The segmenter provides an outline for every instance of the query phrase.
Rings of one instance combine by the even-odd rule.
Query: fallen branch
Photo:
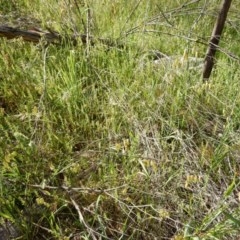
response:
[[[79,40],[84,44],[87,44],[87,41],[90,45],[94,45],[97,41],[109,47],[116,47],[120,48],[124,47],[124,45],[110,39],[99,38],[95,38],[91,36],[86,37],[88,36],[85,34],[74,35],[68,36],[69,35],[64,36],[57,32],[50,29],[46,29],[49,31],[44,31],[40,29],[36,28],[33,28],[29,30],[24,30],[8,26],[2,25],[0,27],[0,37],[4,37],[8,39],[21,38],[25,41],[29,42],[38,43],[42,40],[46,41],[46,44],[55,44],[59,45],[63,44],[67,42],[71,42],[75,46]]]

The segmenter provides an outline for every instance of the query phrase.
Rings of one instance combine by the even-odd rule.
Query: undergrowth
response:
[[[184,51],[191,55],[204,57],[206,46],[217,13],[218,1],[197,1],[193,3],[182,1],[173,1],[167,4],[162,1],[87,1],[35,1],[10,1],[1,6],[1,22],[19,26],[37,24],[48,26],[65,34],[84,32],[87,27],[91,35],[115,39],[123,44],[124,48],[103,46],[100,42],[92,46],[68,43],[62,46],[48,45],[43,41],[36,45],[24,42],[20,39],[8,40],[1,38],[0,77],[0,154],[1,158],[0,179],[0,225],[15,229],[9,234],[18,239],[175,239],[236,239],[239,234],[239,208],[240,140],[239,119],[240,115],[239,62],[228,54],[226,50],[238,56],[239,29],[240,25],[238,3],[233,3],[219,51],[217,64],[209,82],[202,83],[201,70],[191,71],[187,68],[180,71],[153,66],[150,59],[142,57],[153,50],[159,50],[167,54],[183,56]],[[193,41],[199,39],[206,44]],[[27,21],[27,15],[32,21]]]

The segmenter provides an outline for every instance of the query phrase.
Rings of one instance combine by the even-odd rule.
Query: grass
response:
[[[239,62],[224,54],[225,49],[239,56],[239,3],[233,3],[222,41],[217,64],[209,83],[202,84],[201,72],[184,69],[177,73],[167,69],[155,69],[144,56],[150,51],[155,49],[171,55],[183,55],[184,49],[190,55],[204,57],[207,46],[190,40],[199,39],[206,44],[212,30],[219,1],[210,1],[205,5],[201,1],[183,6],[184,1],[173,1],[167,4],[163,1],[97,1],[81,2],[76,6],[75,1],[23,1],[5,1],[1,10],[2,22],[27,28],[34,23],[49,27],[64,33],[83,32],[87,24],[87,12],[91,15],[88,29],[93,36],[117,39],[125,44],[125,48],[108,48],[98,43],[93,47],[88,48],[80,43],[76,47],[69,43],[63,46],[45,46],[43,42],[36,45],[25,43],[20,39],[8,41],[2,38],[0,64],[1,71],[0,100],[0,221],[2,225],[12,224],[18,233],[18,239],[183,239],[236,239],[239,235],[239,172],[240,148],[239,127],[240,107],[239,80]],[[31,20],[16,20],[19,16],[23,17],[30,16]],[[140,64],[143,59],[147,62],[144,67]]]

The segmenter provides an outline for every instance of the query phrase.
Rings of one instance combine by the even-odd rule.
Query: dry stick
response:
[[[185,35],[181,35],[168,32],[159,31],[155,30],[146,30],[142,31],[133,29],[136,30],[132,32],[129,34],[144,33],[149,33],[162,34],[172,36],[170,37],[175,37],[187,40],[188,41],[194,42],[200,44],[207,46],[208,46],[208,43],[205,41],[206,40],[197,36],[195,37],[197,38],[192,38]],[[216,46],[218,50],[226,55],[230,58],[235,59],[235,60],[240,61],[240,57],[234,54],[226,49],[222,48],[218,46]]]
[[[89,234],[92,238],[93,240],[97,240],[97,239],[94,234],[94,233],[98,233],[93,230],[85,221],[81,212],[80,208],[73,198],[70,198],[72,203],[76,210],[78,214],[80,223],[83,224],[86,228]]]
[[[74,0],[74,3],[79,14],[80,17],[81,15],[81,11],[77,1],[78,0]],[[83,18],[81,16],[81,20],[84,30],[85,33],[86,31],[86,25]]]
[[[102,239],[101,237],[105,238],[103,239],[111,240],[111,239],[104,235],[99,232],[98,232],[92,228],[91,227],[84,219],[84,218],[79,206],[75,200],[71,197],[70,198],[70,199],[76,211],[77,211],[80,223],[83,224],[86,229],[91,237],[92,237],[93,240]],[[95,234],[101,238],[96,238],[94,234]]]
[[[102,194],[104,193],[106,194],[108,192],[115,191],[115,190],[127,187],[127,184],[122,185],[117,187],[105,189],[98,189],[82,187],[77,187],[59,186],[53,186],[41,184],[42,185],[34,184],[28,184],[27,186],[40,189],[55,190],[63,190],[69,193],[74,192],[79,192],[96,193]]]
[[[203,81],[206,82],[209,78],[211,74],[213,66],[214,66],[214,57],[217,50],[220,39],[224,26],[227,16],[232,0],[223,0],[222,5],[222,7],[219,13],[213,30],[211,39],[209,45],[207,53],[204,61],[203,76]]]
[[[135,12],[140,4],[142,0],[139,0],[134,7],[127,18],[123,26],[120,31],[121,36],[123,32],[123,30],[125,27],[127,23],[128,23],[132,16]]]
[[[88,36],[85,34],[81,34],[69,36],[65,36],[48,28],[47,31],[43,31],[39,29],[35,28],[34,28],[30,30],[24,30],[4,25],[0,25],[0,37],[4,37],[8,39],[21,38],[25,41],[36,43],[39,43],[42,39],[48,44],[54,44],[59,45],[63,44],[67,41],[73,42],[73,46],[77,44],[79,39],[81,40],[83,44],[87,44],[87,40],[91,46],[95,45],[96,42],[99,42],[104,45],[108,47],[112,47],[123,48],[126,46],[120,42],[116,41],[112,39],[104,38],[95,38],[92,36]]]
[[[187,7],[192,4],[199,2],[201,0],[192,0],[183,4],[179,7],[172,9],[164,13],[163,20],[166,16],[166,14],[174,15],[172,14],[176,13],[181,12],[181,10]],[[141,26],[147,25],[152,22],[158,19],[159,19],[159,15],[156,16],[158,17],[154,17],[146,22],[146,20],[143,21],[143,22],[129,30],[127,30],[123,36],[124,37],[126,37],[130,34],[134,33],[135,30],[140,29],[143,27]],[[157,7],[159,8],[158,5]],[[162,13],[161,14],[162,16]]]
[[[91,11],[88,5],[87,6],[87,10],[86,23],[87,21],[86,28],[86,37],[87,35],[86,42],[87,59],[89,57],[90,47],[89,41],[90,33],[90,20],[91,14],[90,10]]]
[[[49,32],[40,30],[41,29],[34,28],[30,30],[24,30],[16,28],[3,25],[1,26],[0,27],[0,37],[4,37],[8,39],[20,38],[20,37],[25,41],[36,43],[38,43],[43,39],[45,40],[47,44],[61,44],[65,38],[65,37],[54,31],[48,29],[48,31]],[[87,42],[86,41],[86,36],[82,34],[79,36],[83,43]],[[78,38],[74,37],[70,37],[70,41],[71,41],[75,44]]]

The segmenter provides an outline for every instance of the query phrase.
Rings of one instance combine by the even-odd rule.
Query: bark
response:
[[[38,43],[42,40],[46,42],[46,44],[54,44],[61,45],[65,43],[70,42],[74,45],[76,45],[79,40],[84,44],[87,44],[87,39],[89,44],[93,45],[97,42],[99,42],[110,47],[118,47],[122,49],[123,45],[117,42],[110,39],[98,38],[94,38],[91,36],[88,37],[88,40],[86,34],[82,34],[74,35],[71,36],[67,35],[64,36],[57,32],[50,29],[47,30],[49,31],[43,31],[37,28],[35,28],[28,30],[24,30],[16,28],[3,25],[1,25],[0,28],[0,37],[4,37],[8,39],[21,38],[25,41],[29,42]]]

